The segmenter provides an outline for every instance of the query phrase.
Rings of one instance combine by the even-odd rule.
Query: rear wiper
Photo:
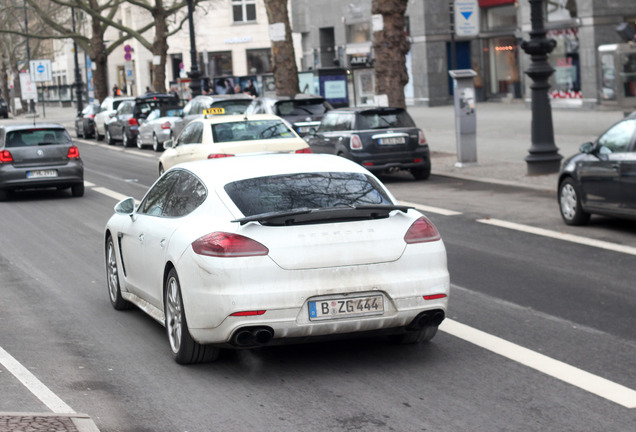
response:
[[[388,217],[390,212],[396,210],[406,212],[414,207],[388,204],[389,205],[377,205],[351,205],[343,207],[319,208],[311,209],[305,208],[288,211],[272,212],[254,215],[234,220],[233,222],[238,222],[243,225],[249,222],[255,221],[266,224],[279,225],[289,225],[313,222],[343,220],[375,219]]]

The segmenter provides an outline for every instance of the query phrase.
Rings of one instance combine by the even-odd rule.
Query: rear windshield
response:
[[[246,99],[244,100],[224,100],[215,102],[210,106],[216,107],[220,107],[224,108],[226,114],[244,114],[247,108],[250,104],[251,100]]]
[[[244,121],[227,123],[211,124],[214,142],[222,142],[245,141],[269,139],[274,139],[295,138],[294,134],[286,124],[280,120],[254,120],[250,121]]]
[[[174,99],[155,99],[157,100],[139,101],[135,103],[134,112],[135,117],[140,118],[146,118],[150,112],[157,108],[174,105],[175,101]]]
[[[277,102],[275,106],[275,114],[281,116],[291,116],[314,115],[323,115],[327,112],[328,108],[327,104],[321,99],[309,99],[307,100],[293,100]]]
[[[71,137],[65,129],[56,128],[54,129],[40,128],[42,129],[32,129],[7,132],[5,147],[17,147],[60,144],[71,144]]]
[[[304,208],[319,209],[364,205],[392,204],[377,182],[372,178],[360,173],[316,172],[281,175],[247,179],[230,183],[225,186],[225,190],[239,209],[246,217],[266,213],[295,210]]]
[[[358,129],[362,130],[369,129],[382,129],[404,127],[415,127],[415,124],[409,114],[404,109],[395,109],[393,110],[364,111],[359,113],[359,122]]]

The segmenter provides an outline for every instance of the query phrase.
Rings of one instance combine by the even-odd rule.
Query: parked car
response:
[[[312,129],[317,129],[325,113],[333,108],[326,99],[320,96],[312,95],[302,93],[291,97],[282,96],[268,97],[261,97],[255,98],[246,111],[247,114],[271,114],[279,116],[283,118],[289,122],[297,133],[302,137],[306,136]]]
[[[163,106],[172,106],[179,105],[179,98],[171,94],[149,93],[132,100],[122,102],[117,109],[115,116],[105,124],[106,128],[106,140],[109,145],[113,145],[117,141],[122,141],[124,147],[132,146],[136,144],[138,134],[139,122],[147,117],[152,110]]]
[[[313,153],[325,153],[338,155],[354,161],[375,173],[408,170],[417,179],[426,179],[430,176],[431,168],[430,150],[422,130],[417,127],[408,112],[402,108],[380,107],[355,107],[353,108],[342,108],[330,111],[326,114],[316,132],[312,132],[307,140]]]
[[[219,107],[223,108],[226,114],[243,114],[252,101],[251,97],[244,94],[227,94],[223,95],[203,95],[197,96],[188,102],[183,109],[183,118],[176,121],[172,129],[172,136],[177,137],[186,125],[195,119],[203,117],[203,111],[213,107]]]
[[[7,103],[1,96],[0,99],[0,116],[1,116],[6,119],[8,118],[9,112],[9,108]]]
[[[597,214],[632,219],[636,219],[636,111],[612,126],[593,142],[584,143],[580,148],[579,153],[568,158],[562,164],[558,182],[558,201],[561,215],[564,222],[569,225],[583,225],[589,221],[591,214]]]
[[[100,106],[100,111],[96,115],[94,120],[95,122],[95,137],[97,141],[102,140],[105,136],[106,129],[104,124],[114,116],[120,103],[127,100],[134,100],[134,97],[117,97],[107,96],[102,102]]]
[[[176,122],[181,120],[183,108],[178,106],[165,106],[152,110],[145,120],[140,121],[140,125],[138,130],[137,147],[141,149],[146,146],[152,146],[153,150],[157,152],[162,151],[164,142],[172,138],[172,128]]]
[[[75,120],[75,126],[76,136],[79,138],[89,138],[95,136],[95,123],[94,119],[96,115],[101,109],[99,104],[95,103],[91,103],[86,106],[77,116]]]
[[[105,251],[108,293],[113,307],[120,311],[135,305],[165,326],[173,357],[182,364],[216,360],[220,348],[249,348],[323,338],[362,335],[384,335],[404,344],[431,340],[447,313],[449,281],[445,246],[435,225],[415,208],[400,205],[380,181],[361,166],[342,158],[326,155],[269,154],[197,161],[174,167],[158,179],[136,207],[133,197],[119,202],[105,229]]]
[[[45,123],[37,124],[29,123],[0,126],[0,200],[6,199],[11,191],[24,189],[43,188],[71,189],[73,196],[79,197],[84,195],[83,163],[80,157],[78,147],[74,145],[68,132],[62,125],[54,123]]]
[[[169,140],[163,145],[166,149],[159,159],[159,174],[179,163],[201,159],[233,156],[237,154],[269,152],[283,153],[287,152],[304,153],[311,152],[306,142],[295,133],[284,120],[276,116],[263,114],[259,115],[215,115],[195,120],[188,124],[175,141]]]

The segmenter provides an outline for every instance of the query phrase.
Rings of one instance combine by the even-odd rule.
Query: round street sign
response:
[[[132,51],[132,47],[128,44],[124,46],[124,49],[125,53],[130,53]]]
[[[44,73],[46,69],[44,65],[40,64],[41,65],[38,65],[36,69],[37,71],[37,73],[42,74]]]
[[[124,58],[126,61],[130,61],[132,57],[130,52],[126,52],[124,56]]]

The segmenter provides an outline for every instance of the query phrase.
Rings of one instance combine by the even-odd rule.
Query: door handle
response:
[[[143,233],[138,236],[140,242],[143,242],[145,238],[145,236]]]
[[[160,243],[160,247],[163,249],[164,248],[166,243],[166,239],[164,238],[165,239],[161,239],[159,245]]]

